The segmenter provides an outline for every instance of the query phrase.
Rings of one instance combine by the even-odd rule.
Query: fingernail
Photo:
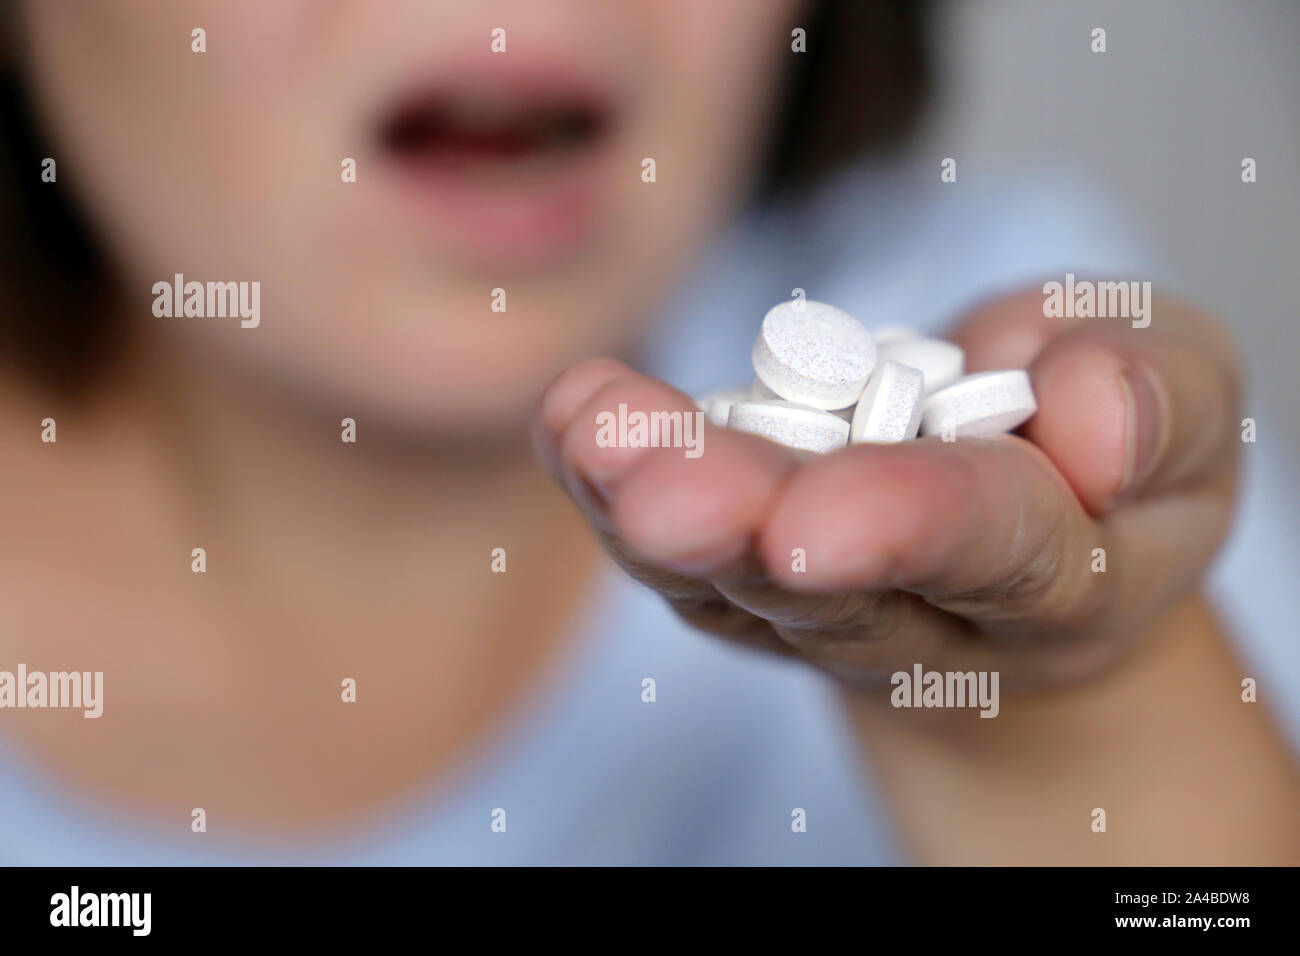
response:
[[[1128,365],[1122,374],[1126,390],[1126,460],[1119,495],[1138,486],[1148,478],[1157,464],[1163,440],[1165,420],[1165,407],[1162,388],[1151,373],[1143,365]]]

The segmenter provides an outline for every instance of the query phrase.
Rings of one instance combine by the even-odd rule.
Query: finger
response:
[[[981,306],[956,326],[952,338],[965,349],[969,371],[1021,367],[1031,368],[1040,407],[1024,432],[1044,448],[1092,513],[1101,514],[1120,503],[1185,485],[1232,466],[1239,376],[1234,346],[1216,322],[1179,302],[1158,295],[1151,305],[1152,324],[1134,329],[1128,321],[1045,317],[1040,291],[1032,290]]]
[[[714,427],[687,396],[657,380],[633,373],[613,378],[582,405],[567,430],[560,451],[561,469],[572,486],[591,491],[596,498],[593,521],[633,544],[640,558],[698,578],[715,575],[745,557],[777,486],[799,462],[791,451],[754,436]],[[685,447],[611,447],[601,440],[599,418],[622,408],[627,416],[678,413],[692,416],[700,440],[690,454]],[[618,493],[627,482],[634,482],[629,494]]]
[[[559,474],[559,450],[564,434],[578,409],[593,394],[615,377],[628,374],[632,371],[624,363],[612,358],[598,357],[582,360],[567,368],[556,377],[544,391],[535,411],[530,431],[535,452],[546,469],[556,478]]]
[[[1196,337],[1103,325],[1080,326],[1048,342],[1029,368],[1040,408],[1023,433],[1045,451],[1092,514],[1103,514],[1124,503],[1195,484],[1232,467],[1237,403],[1235,374]]]
[[[620,550],[609,529],[603,496],[598,490],[567,471],[562,459],[566,436],[577,421],[585,418],[581,410],[609,383],[620,379],[635,380],[636,374],[622,362],[609,358],[593,358],[579,362],[563,371],[547,388],[539,401],[530,429],[533,445],[539,459],[580,508],[611,555],[629,570],[630,561]],[[705,600],[718,597],[710,585],[666,574],[659,581],[655,577],[655,568],[638,569],[640,579],[666,593],[684,598]]]
[[[534,440],[585,515],[608,552],[630,576],[660,593],[692,625],[737,643],[790,655],[795,652],[763,621],[735,606],[719,593],[703,573],[723,564],[735,565],[744,555],[768,496],[764,482],[776,472],[794,466],[794,460],[785,450],[755,438],[712,428],[690,399],[680,392],[611,360],[592,360],[561,376],[543,399],[534,427]],[[694,416],[694,426],[708,428],[710,433],[696,444],[694,458],[678,447],[618,446],[599,441],[599,415],[616,411],[621,404],[629,417],[636,412],[660,412]],[[664,492],[654,481],[655,466],[670,462],[682,468],[683,488]],[[650,475],[651,494],[639,492],[637,475]],[[679,558],[671,568],[661,559],[665,554]]]
[[[596,438],[596,411],[628,397],[627,387],[649,381],[621,362],[606,357],[581,361],[562,372],[543,393],[532,423],[531,432],[536,454],[581,510],[607,551],[634,577],[668,597],[688,601],[709,601],[718,597],[710,584],[668,572],[636,557],[623,547],[610,525],[606,490],[593,478],[617,472],[618,458],[625,467],[640,453],[638,448],[603,448]],[[668,395],[666,401],[679,402],[678,395]],[[619,382],[623,388],[609,388]]]
[[[857,446],[805,466],[788,480],[759,539],[759,552],[774,581],[789,590],[817,593],[899,589],[921,595],[935,607],[957,614],[998,621],[1053,621],[1065,626],[1087,619],[1106,598],[1107,581],[1090,573],[1086,557],[1105,542],[1105,528],[1090,519],[1054,467],[1038,449],[1013,435],[988,439],[963,439],[948,444],[932,438],[898,445]],[[796,547],[806,554],[806,568],[792,571],[789,556]]]
[[[1043,313],[1043,295],[1037,290],[1028,290],[1022,293],[999,298],[979,306],[958,322],[950,332],[949,339],[963,348],[964,354],[967,373],[1004,369],[1027,369],[1049,340],[1067,327],[1070,320],[1045,317]]]

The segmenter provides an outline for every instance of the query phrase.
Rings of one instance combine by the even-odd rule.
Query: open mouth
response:
[[[561,167],[590,151],[606,138],[610,125],[610,111],[598,103],[576,100],[566,101],[462,93],[424,96],[398,108],[378,132],[384,151],[404,165],[417,168],[434,168],[466,174],[492,174]]]
[[[380,159],[380,180],[395,199],[399,215],[412,222],[465,261],[484,265],[518,267],[546,264],[558,257],[593,248],[596,236],[609,225],[619,174],[618,132],[627,107],[616,81],[580,74],[563,63],[512,63],[445,69],[441,79],[413,87],[379,115],[372,133]]]

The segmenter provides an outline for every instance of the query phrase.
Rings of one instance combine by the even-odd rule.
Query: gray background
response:
[[[1027,173],[1055,166],[1085,171],[1113,191],[1150,239],[1179,291],[1212,310],[1236,331],[1248,364],[1248,413],[1259,422],[1258,442],[1292,479],[1300,474],[1300,428],[1296,362],[1300,355],[1300,319],[1296,284],[1300,279],[1300,0],[948,0],[936,8],[939,84],[934,113],[917,148],[928,156],[956,156],[961,179],[976,179],[987,169],[1004,178],[1022,165]],[[1257,183],[1241,183],[1241,160],[1248,155],[1257,161]],[[1106,28],[1107,53],[1091,53],[1092,28]]]

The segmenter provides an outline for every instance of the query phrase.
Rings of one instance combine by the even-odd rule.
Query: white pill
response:
[[[961,348],[949,342],[931,338],[916,338],[882,346],[878,352],[881,362],[886,359],[921,370],[924,376],[925,392],[930,394],[955,382],[962,375],[964,368],[964,354]]]
[[[800,302],[784,302],[772,308],[766,315],[752,351],[752,359],[756,374],[766,387],[783,399],[825,410],[842,409],[855,403],[866,385],[876,361],[876,349],[866,328],[849,314],[827,304],[809,300]]]
[[[755,378],[750,388],[750,397],[755,400],[781,400],[781,397],[765,386],[760,379]],[[830,413],[851,423],[856,405],[851,405],[845,408],[834,410]]]
[[[781,400],[740,401],[732,406],[727,424],[730,428],[763,436],[787,447],[814,452],[826,452],[846,446],[850,428],[849,422],[824,410]]]
[[[901,324],[892,324],[875,328],[870,330],[873,341],[879,350],[885,345],[903,341],[921,338],[921,333],[912,327]]]
[[[854,443],[866,442],[887,443],[909,440],[916,437],[921,420],[924,395],[923,373],[919,370],[890,360],[886,360],[879,363],[856,407],[851,426],[850,441]]]
[[[739,401],[747,401],[750,397],[750,389],[742,387],[715,390],[696,400],[697,405],[715,425],[725,426],[731,406]]]
[[[1021,369],[984,372],[968,376],[926,398],[923,408],[922,435],[946,434],[957,437],[982,437],[1013,430],[1033,416],[1038,408],[1027,373]]]

